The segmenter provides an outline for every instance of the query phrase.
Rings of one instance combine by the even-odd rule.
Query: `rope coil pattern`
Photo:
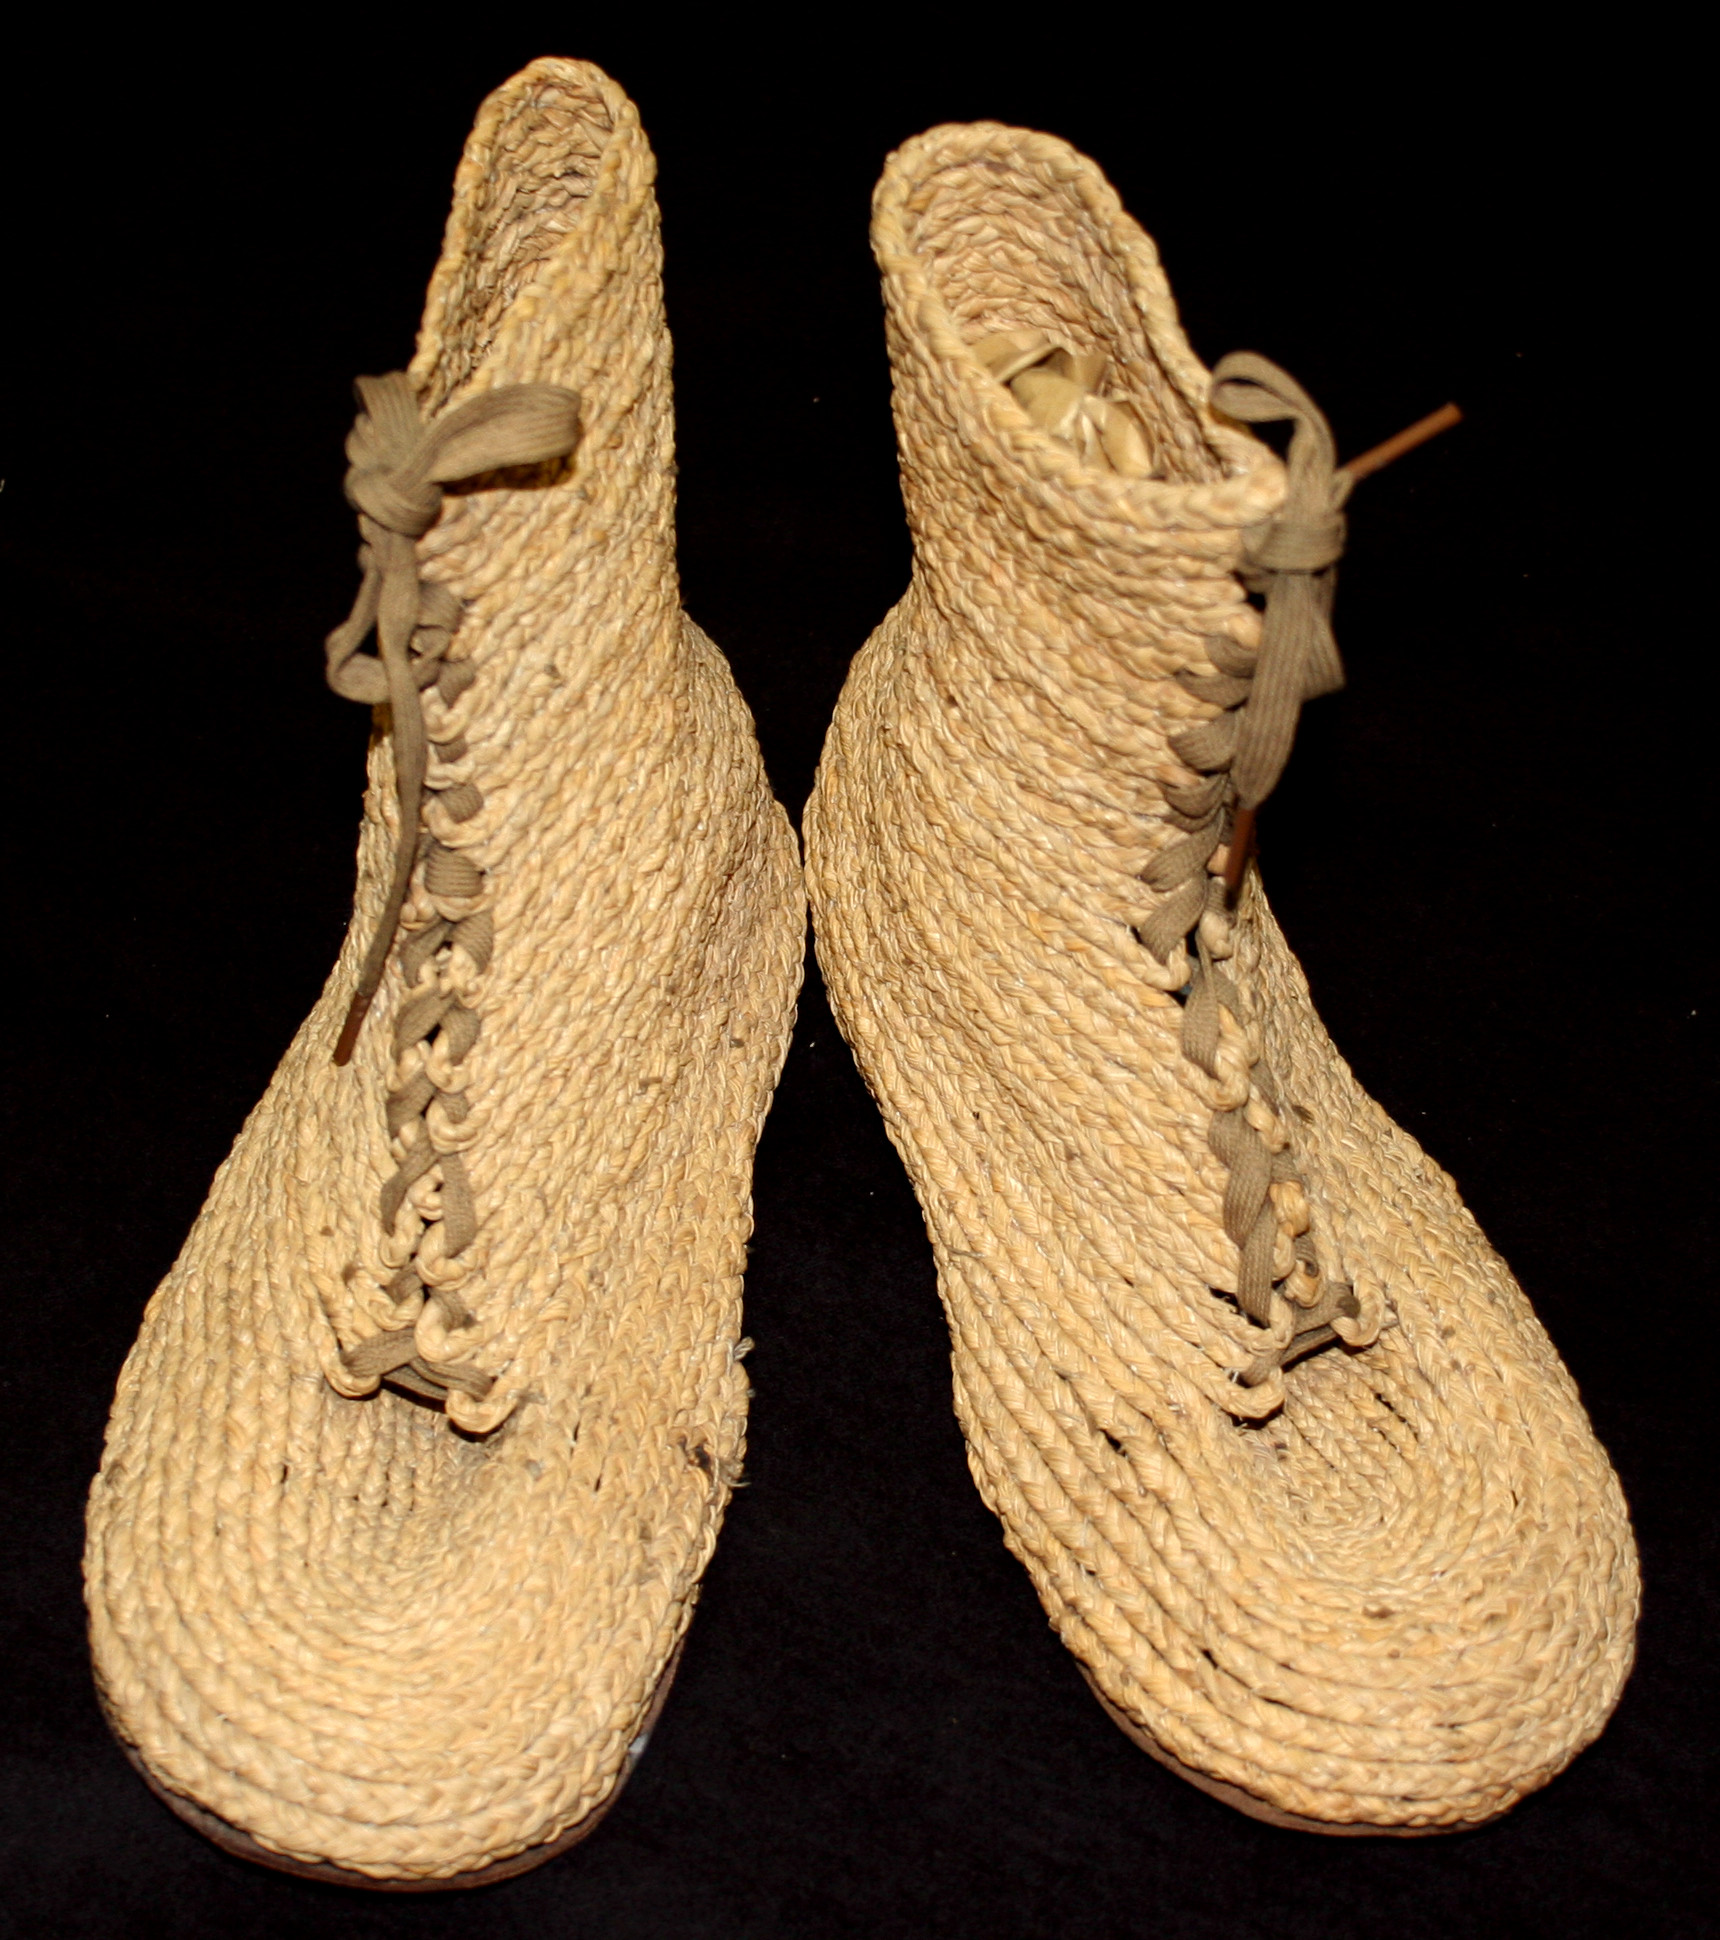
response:
[[[1266,597],[1260,646],[1251,652],[1216,634],[1206,639],[1216,676],[1181,670],[1175,678],[1187,693],[1224,711],[1171,739],[1172,751],[1206,780],[1166,787],[1167,818],[1185,837],[1158,854],[1141,878],[1164,898],[1134,933],[1161,965],[1193,944],[1193,969],[1183,997],[1182,1052],[1221,1088],[1225,1013],[1239,1037],[1247,1020],[1234,980],[1217,966],[1235,954],[1230,908],[1214,859],[1234,837],[1237,806],[1253,808],[1271,791],[1288,758],[1301,703],[1342,685],[1342,671],[1330,625],[1332,569],[1344,546],[1343,504],[1351,481],[1334,470],[1335,451],[1327,421],[1293,379],[1263,357],[1235,352],[1216,367],[1211,394],[1214,406],[1250,423],[1289,418],[1295,423],[1284,510],[1245,533],[1246,583]],[[1296,1169],[1270,1070],[1255,1058],[1241,1099],[1216,1103],[1207,1142],[1229,1172],[1222,1213],[1224,1231],[1238,1249],[1237,1303],[1269,1337],[1236,1378],[1244,1388],[1256,1388],[1280,1368],[1340,1338],[1355,1348],[1377,1339],[1378,1321],[1365,1326],[1353,1287],[1321,1271],[1306,1190]],[[1075,449],[1087,464],[1128,477],[1151,477],[1150,452],[1141,422],[1127,400],[1101,395],[1108,360],[1102,352],[1074,353],[1038,331],[994,332],[973,345],[974,356],[1041,427]]]
[[[934,130],[891,159],[874,204],[914,579],[854,663],[830,730],[805,828],[818,949],[833,1007],[913,1180],[930,1232],[951,1333],[953,1390],[974,1477],[1060,1634],[1116,1716],[1188,1776],[1279,1822],[1402,1832],[1476,1825],[1544,1783],[1602,1729],[1629,1668],[1638,1576],[1621,1493],[1551,1343],[1444,1173],[1362,1091],[1323,1028],[1253,870],[1230,901],[1217,877],[1245,803],[1269,787],[1301,701],[1337,672],[1321,633],[1345,480],[1311,464],[1306,498],[1287,474],[1189,350],[1155,252],[1093,165],[1051,137],[986,124]],[[1046,414],[988,368],[988,344],[1038,332]],[[1325,1324],[1368,1351],[1303,1354],[1330,1294]],[[1273,1291],[1308,1292],[1306,1233],[1328,1274],[1312,1307]],[[1271,1296],[1264,1330],[1240,1305]],[[1341,1271],[1359,1311],[1339,1310]]]
[[[343,697],[388,710],[399,818],[386,902],[364,958],[333,1062],[346,1064],[393,947],[415,865],[420,865],[434,918],[410,933],[399,954],[405,989],[393,1028],[396,1081],[386,1100],[386,1123],[399,1163],[379,1197],[386,1243],[408,1251],[388,1286],[400,1324],[354,1343],[340,1357],[350,1376],[373,1387],[385,1377],[427,1399],[441,1400],[450,1387],[482,1400],[494,1378],[456,1359],[448,1338],[476,1321],[452,1275],[478,1229],[461,1130],[470,1110],[459,1068],[479,1036],[480,1016],[466,999],[489,964],[495,941],[493,915],[483,907],[484,873],[468,855],[423,830],[426,810],[438,809],[443,826],[469,823],[484,807],[483,793],[468,779],[427,787],[431,750],[444,768],[463,761],[469,752],[463,733],[434,743],[427,735],[422,696],[431,687],[446,708],[467,692],[476,676],[470,662],[451,655],[463,609],[449,589],[419,577],[416,542],[441,516],[444,484],[565,457],[578,441],[579,399],[563,386],[524,383],[486,391],[425,427],[405,373],[357,379],[361,410],[347,441],[346,497],[359,513],[361,586],[351,613],[326,641],[327,681]],[[378,655],[359,652],[374,630]],[[434,1266],[424,1238],[434,1228]]]
[[[351,928],[322,994],[245,1123],[176,1262],[150,1303],[119,1384],[90,1508],[86,1568],[93,1654],[107,1715],[157,1787],[286,1855],[378,1881],[461,1881],[589,1831],[623,1782],[692,1612],[745,1449],[748,1382],[739,1354],[752,1154],[788,1041],[806,931],[794,834],[766,782],[750,720],[724,658],[682,611],[675,565],[673,391],[651,152],[626,94],[587,63],[538,61],[487,100],[466,146],[409,380],[431,430],[472,397],[515,384],[554,384],[581,398],[578,459],[448,493],[411,570],[459,594],[464,616],[441,662],[478,672],[450,705],[436,680],[418,690],[429,747],[421,831],[483,872],[477,913],[429,863],[416,866],[381,994],[344,1070],[329,1061],[359,959],[386,918],[402,818],[389,736],[372,735]],[[410,1259],[428,1288],[458,1287],[477,1318],[440,1358],[495,1377],[482,1401],[454,1386],[431,1408],[389,1382],[364,1400],[340,1353],[391,1326],[390,1277]],[[390,1095],[394,1117],[462,1158],[479,1224],[457,1260],[441,1257],[436,1167],[410,1185],[392,1233],[381,1228],[379,1196],[407,1149],[389,1137]],[[420,1038],[446,994],[483,1026],[456,1064],[446,1019]],[[409,1083],[420,1067],[436,1091],[469,1099],[459,1124]],[[483,912],[496,942],[480,977]],[[457,820],[466,783],[483,806]]]

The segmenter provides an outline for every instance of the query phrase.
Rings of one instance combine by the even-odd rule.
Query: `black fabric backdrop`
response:
[[[1692,705],[1689,617],[1675,606],[1654,354],[1672,274],[1623,133],[1631,88],[1604,61],[1564,73],[1430,40],[1365,67],[1289,69],[1246,89],[1220,47],[1070,21],[938,47],[866,34],[776,47],[548,18],[528,28],[404,31],[397,47],[298,33],[261,47],[64,44],[12,69],[5,553],[8,982],[4,1400],[4,1671],[14,1690],[0,1756],[1,1921],[29,1934],[1233,1936],[1703,1931],[1702,1704],[1712,1699],[1712,1466],[1692,945],[1687,894],[1702,863],[1678,732]],[[598,59],[633,92],[658,151],[677,379],[686,602],[733,659],[780,796],[798,813],[847,662],[907,576],[867,197],[886,151],[933,121],[993,117],[1056,130],[1095,156],[1160,243],[1198,352],[1258,347],[1303,379],[1352,454],[1452,396],[1468,421],[1359,490],[1338,616],[1350,687],[1315,706],[1262,830],[1266,879],[1331,1028],[1364,1082],[1453,1172],[1567,1355],[1635,1508],[1648,1588],[1638,1668],[1607,1735],[1549,1788],[1492,1829],[1435,1842],[1324,1841],[1254,1825],[1165,1774],[1096,1708],[967,1478],[930,1255],[909,1188],[809,972],[797,1039],[759,1157],[747,1327],[757,1341],[748,1488],[732,1507],[672,1699],[637,1777],[592,1842],[531,1876],[475,1895],[392,1901],[259,1872],[206,1846],[149,1797],[103,1731],[86,1673],[78,1576],[82,1505],[114,1379],[148,1293],[172,1260],[210,1176],[326,974],[345,921],[367,719],[324,689],[319,641],[352,597],[354,530],[339,490],[351,378],[407,359],[460,145],[482,93],[543,50]]]

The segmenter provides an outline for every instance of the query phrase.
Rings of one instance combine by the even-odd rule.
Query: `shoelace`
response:
[[[437,521],[446,484],[565,456],[577,441],[579,402],[572,392],[552,385],[518,385],[483,393],[426,427],[404,373],[357,380],[362,410],[347,441],[346,493],[359,515],[363,580],[351,614],[327,639],[327,678],[337,694],[389,709],[400,823],[386,899],[333,1058],[346,1064],[397,937],[406,894],[419,858],[437,917],[411,933],[399,952],[408,992],[395,1021],[392,1048],[397,1061],[434,1036],[435,1048],[386,1099],[387,1131],[406,1149],[381,1193],[381,1227],[389,1234],[410,1190],[437,1168],[437,1267],[418,1253],[395,1273],[388,1291],[405,1324],[359,1341],[341,1354],[348,1372],[371,1382],[385,1377],[429,1399],[441,1399],[451,1387],[482,1399],[494,1378],[450,1356],[448,1336],[475,1321],[455,1286],[425,1282],[464,1251],[476,1234],[476,1213],[464,1158],[449,1134],[437,1141],[432,1113],[451,1131],[469,1114],[457,1070],[478,1036],[479,1018],[433,972],[456,947],[481,975],[494,948],[493,918],[478,906],[484,874],[468,856],[422,834],[429,749],[421,696],[433,684],[444,704],[453,704],[476,677],[468,661],[447,658],[463,610],[452,592],[419,579],[415,541]],[[484,805],[476,785],[461,781],[436,796],[451,821],[468,822]],[[466,751],[462,740],[437,745],[443,760],[460,761]],[[358,652],[374,627],[378,655]]]
[[[335,692],[354,701],[389,707],[400,821],[387,901],[360,970],[356,991],[333,1056],[345,1065],[386,966],[418,853],[427,752],[419,690],[436,681],[447,701],[457,697],[472,675],[444,657],[460,618],[459,601],[446,589],[419,581],[415,541],[439,518],[445,484],[565,456],[577,441],[579,400],[565,388],[542,384],[513,385],[482,393],[426,428],[407,377],[399,372],[356,380],[362,409],[347,440],[346,496],[360,516],[362,584],[349,617],[326,639],[327,679]],[[374,628],[378,655],[360,655],[359,648]]]
[[[1275,786],[1288,759],[1303,702],[1343,686],[1343,670],[1330,624],[1336,563],[1346,538],[1342,509],[1356,480],[1458,420],[1449,405],[1341,469],[1328,423],[1304,390],[1279,367],[1254,353],[1233,353],[1213,371],[1212,403],[1231,417],[1254,423],[1292,421],[1285,501],[1279,514],[1244,533],[1244,583],[1265,598],[1260,643],[1252,652],[1216,636],[1206,644],[1217,675],[1179,674],[1184,689],[1224,711],[1171,740],[1176,757],[1207,780],[1165,789],[1169,820],[1185,834],[1143,871],[1143,881],[1163,898],[1134,934],[1161,964],[1192,941],[1193,961],[1183,1000],[1181,1050],[1220,1090],[1206,1137],[1228,1172],[1221,1224],[1239,1252],[1237,1306],[1268,1335],[1238,1378],[1245,1387],[1338,1338],[1365,1346],[1374,1334],[1357,1324],[1362,1309],[1352,1287],[1322,1270],[1307,1195],[1290,1153],[1273,1075],[1260,1060],[1239,1074],[1234,1050],[1224,1055],[1224,1011],[1237,1038],[1245,1014],[1239,990],[1220,965],[1235,952],[1231,905],[1247,865],[1255,810]],[[1140,422],[1127,402],[1098,394],[1107,361],[1102,353],[1070,353],[1037,331],[995,333],[972,346],[976,355],[1040,426],[1073,446],[1088,463],[1132,477],[1151,476],[1151,456]],[[1226,853],[1222,879],[1209,868],[1222,846]]]

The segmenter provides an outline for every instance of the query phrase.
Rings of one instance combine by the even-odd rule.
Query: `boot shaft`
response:
[[[605,693],[619,695],[629,678],[676,649],[679,599],[674,552],[674,460],[670,344],[664,318],[655,162],[632,102],[600,71],[582,62],[541,59],[485,102],[462,157],[441,256],[431,282],[410,377],[428,422],[476,391],[522,382],[563,385],[580,399],[580,441],[565,462],[508,478],[523,491],[496,491],[493,478],[451,491],[440,521],[419,543],[427,575],[481,608],[485,592],[512,569],[520,533],[538,558],[555,558],[562,577],[559,598],[543,602],[531,635],[510,637],[510,659],[540,665],[566,659],[570,614],[583,622],[592,610],[626,609],[629,623],[602,664]],[[573,489],[526,491],[565,479]]]
[[[904,496],[915,543],[915,593],[941,621],[925,633],[937,685],[978,694],[1000,681],[1034,715],[1041,757],[1082,776],[1121,768],[1149,784],[1139,807],[1155,805],[1157,778],[1175,779],[1166,739],[1211,713],[1173,683],[1177,672],[1214,673],[1206,643],[1212,636],[1252,649],[1260,626],[1236,576],[1246,530],[1270,518],[1284,500],[1284,469],[1268,447],[1209,408],[1210,376],[1187,345],[1154,246],[1092,163],[1053,137],[984,124],[936,128],[891,158],[874,199],[874,244],[883,274]],[[1003,333],[1039,332],[1060,350],[1087,355],[1103,389],[1139,428],[1148,475],[1127,478],[1042,427],[974,349]]]

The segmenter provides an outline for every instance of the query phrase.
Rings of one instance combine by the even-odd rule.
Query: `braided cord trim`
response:
[[[445,832],[478,816],[485,798],[470,779],[432,790],[427,781],[432,748],[442,769],[465,762],[470,751],[459,728],[444,719],[445,738],[433,739],[425,720],[425,697],[440,717],[472,686],[476,670],[453,650],[463,610],[451,590],[419,579],[415,541],[440,517],[444,484],[566,456],[578,436],[579,402],[572,392],[554,385],[516,385],[485,392],[425,427],[408,377],[398,372],[357,381],[362,409],[347,442],[346,495],[360,515],[362,584],[351,613],[326,641],[328,683],[345,698],[389,707],[400,825],[384,911],[367,950],[333,1060],[346,1064],[397,939],[405,900],[417,869],[433,914],[408,932],[399,957],[406,987],[393,1026],[394,1069],[384,1111],[397,1167],[381,1189],[380,1214],[396,1325],[343,1349],[341,1364],[365,1393],[384,1379],[437,1402],[452,1388],[482,1400],[494,1378],[461,1359],[453,1335],[475,1324],[459,1288],[467,1274],[460,1258],[477,1234],[476,1209],[464,1155],[469,1104],[460,1068],[480,1033],[474,990],[493,954],[495,935],[482,871],[469,855],[425,829],[427,815]],[[374,629],[377,655],[358,651]]]

